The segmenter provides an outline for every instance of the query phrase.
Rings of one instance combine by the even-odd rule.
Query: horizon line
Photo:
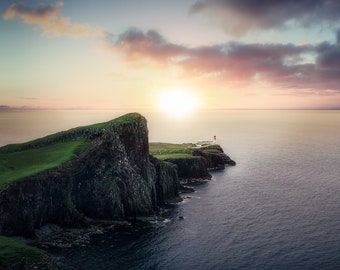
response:
[[[32,110],[41,111],[45,110],[58,111],[66,110],[73,111],[77,110],[82,111],[106,110],[119,111],[123,111],[128,110],[130,111],[143,110],[155,111],[160,110],[156,107],[119,107],[115,108],[109,107],[101,107],[97,108],[91,107],[66,107],[62,108],[50,107],[44,107],[22,106],[16,106],[0,105],[0,111],[23,111]],[[340,107],[333,107],[325,108],[321,107],[311,108],[215,108],[209,107],[207,108],[200,108],[195,111],[222,111],[245,110],[340,110]]]

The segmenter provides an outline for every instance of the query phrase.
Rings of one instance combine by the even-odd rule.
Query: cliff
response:
[[[162,161],[150,155],[150,159],[155,169],[155,182],[157,201],[160,204],[172,203],[181,201],[182,199],[178,197],[179,186],[180,188],[179,181],[177,171],[177,167],[171,163]]]
[[[225,166],[232,166],[236,165],[235,161],[225,154],[222,148],[217,144],[198,147],[192,144],[180,144],[158,143],[150,143],[150,152],[156,157],[162,160],[176,165],[179,180],[183,183],[200,181],[206,179],[211,179],[211,175],[208,171],[215,170],[220,170],[225,168]]]
[[[53,223],[63,225],[74,225],[82,223],[85,217],[96,219],[109,219],[124,220],[152,214],[160,204],[179,200],[177,173],[175,168],[171,164],[149,157],[148,131],[146,119],[138,114],[129,114],[109,122],[85,127],[78,128],[56,134],[24,144],[6,146],[0,149],[0,158],[4,173],[0,177],[0,235],[18,235],[29,236],[34,235],[34,229],[48,223]],[[32,165],[28,170],[29,156],[35,151],[43,156],[51,153],[59,158],[60,153],[55,153],[53,146],[57,144],[61,145],[66,148],[61,154],[68,153],[67,158],[60,159],[60,164],[42,163],[38,169]],[[28,160],[24,162],[25,166],[10,158],[17,155],[23,159],[27,154]]]
[[[235,166],[236,162],[232,160],[229,156],[225,154],[221,146],[216,144],[214,145],[209,145],[205,147],[198,149],[193,150],[192,155],[194,156],[198,156],[203,157],[206,161],[206,165],[208,170],[217,170],[224,169],[226,165],[227,166]]]
[[[175,164],[177,169],[179,179],[183,182],[184,181],[195,181],[201,179],[211,179],[212,176],[209,174],[207,165],[207,161],[204,157],[198,156],[192,156],[194,157],[174,158],[169,158],[164,160],[166,161]]]

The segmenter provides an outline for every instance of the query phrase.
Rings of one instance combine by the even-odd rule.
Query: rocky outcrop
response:
[[[155,169],[155,181],[157,201],[159,204],[163,204],[177,202],[181,201],[181,198],[179,196],[179,183],[176,166],[169,162],[165,162],[151,156],[150,155],[150,160],[153,165]]]
[[[200,179],[211,179],[212,176],[209,173],[207,169],[207,160],[203,157],[192,157],[188,158],[170,158],[165,160],[176,165],[179,179],[183,181],[188,181],[192,180],[192,181]]]
[[[176,170],[168,164],[149,157],[148,140],[148,132],[145,118],[135,113],[128,121],[109,122],[104,128],[97,129],[85,127],[64,132],[59,136],[50,137],[45,141],[41,139],[37,141],[38,146],[32,143],[28,147],[38,147],[45,143],[53,143],[53,139],[59,141],[73,139],[83,139],[88,141],[87,146],[74,158],[63,165],[14,182],[0,192],[0,234],[7,235],[20,235],[29,236],[34,235],[34,229],[48,223],[74,226],[83,222],[84,218],[125,220],[134,219],[139,216],[153,214],[159,204],[167,202],[180,200],[178,193],[178,184]]]
[[[192,150],[192,157],[182,158],[170,158],[165,160],[176,165],[179,179],[182,183],[199,182],[202,180],[211,179],[212,175],[208,172],[211,170],[219,170],[224,169],[226,165],[228,166],[232,166],[236,165],[235,161],[225,154],[221,146],[217,145],[212,145]]]
[[[217,170],[224,169],[226,165],[229,166],[235,166],[236,162],[231,159],[230,157],[225,154],[221,146],[219,145],[211,145],[202,149],[198,149],[194,150],[192,154],[195,156],[199,156],[204,157],[207,163],[207,169],[210,170]]]

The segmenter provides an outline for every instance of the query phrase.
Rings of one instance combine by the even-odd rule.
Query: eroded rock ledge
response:
[[[181,184],[179,189],[183,192],[194,192],[193,188],[185,185],[190,184],[199,183],[211,179],[211,175],[208,171],[217,170],[223,170],[227,166],[233,166],[237,164],[233,160],[228,156],[224,152],[220,145],[211,145],[205,147],[201,149],[194,149],[192,152],[192,157],[176,158],[167,158],[163,160],[172,163],[176,165],[178,176]]]

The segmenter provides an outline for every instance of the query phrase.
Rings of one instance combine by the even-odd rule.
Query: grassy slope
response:
[[[45,253],[41,250],[31,247],[30,247],[25,244],[7,237],[0,236],[0,268],[8,263],[24,258],[30,258],[37,259],[43,256]]]
[[[60,165],[69,160],[74,156],[77,149],[84,145],[84,141],[70,141],[66,142],[62,142],[35,149],[29,149],[21,151],[6,153],[0,153],[0,189],[12,182],[21,178],[32,175],[37,173]]]
[[[150,143],[149,146],[149,153],[157,158],[162,160],[174,158],[178,159],[183,158],[200,158],[200,156],[193,156],[192,153],[195,149],[197,149],[207,154],[218,154],[222,152],[214,147],[217,147],[213,145],[209,145],[198,148],[193,144],[189,143],[180,144],[162,143]]]
[[[81,134],[82,131],[100,131],[109,127],[113,124],[128,123],[135,121],[140,115],[136,113],[130,113],[122,116],[108,122],[96,124],[88,126],[80,127],[50,135],[30,142],[19,144],[8,145],[0,148],[0,189],[4,188],[8,184],[14,181],[60,165],[71,159],[76,153],[80,149],[86,144],[84,139],[79,138],[61,139],[68,133]]]
[[[106,129],[110,127],[111,125],[119,123],[128,123],[132,122],[141,116],[137,113],[131,113],[122,116],[110,121],[91,125],[73,128],[69,130],[56,133],[48,136],[24,143],[16,144],[12,144],[0,147],[0,153],[7,153],[24,150],[24,149],[37,148],[37,146],[42,145],[51,144],[60,141],[65,141],[64,139],[60,139],[71,133],[76,134],[80,134],[85,131],[91,132],[95,133]]]
[[[193,156],[192,153],[192,149],[189,148],[193,146],[192,144],[180,144],[160,143],[150,143],[149,146],[149,150],[150,154],[161,160],[173,158],[200,158],[197,156]]]

